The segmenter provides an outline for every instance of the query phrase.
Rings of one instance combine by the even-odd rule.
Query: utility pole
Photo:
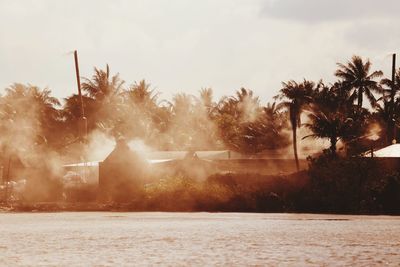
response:
[[[396,133],[395,112],[395,105],[396,85],[396,55],[395,52],[392,56],[392,85],[391,92],[390,107],[389,130],[388,128],[389,131],[392,130],[391,133],[393,135],[391,139],[393,144],[396,143]]]
[[[75,67],[77,83],[79,98],[81,110],[81,115],[79,125],[79,133],[81,142],[86,141],[87,135],[87,120],[85,116],[83,100],[81,89],[80,76],[79,71],[79,67],[77,50],[75,50],[74,53]]]
[[[85,116],[83,100],[81,89],[78,58],[77,50],[75,50],[74,53],[75,67],[77,84],[79,97],[81,111],[78,128],[79,128],[79,139],[81,144],[85,144],[87,141],[87,120]],[[83,176],[86,180],[86,176],[88,172],[87,169],[87,161],[86,161],[84,153],[82,153],[81,158],[82,159],[84,163]]]

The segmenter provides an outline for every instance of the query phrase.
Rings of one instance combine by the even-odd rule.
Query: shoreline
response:
[[[313,212],[309,211],[281,210],[283,211],[267,211],[263,212],[251,210],[246,211],[240,210],[178,210],[144,209],[135,208],[130,204],[118,204],[82,203],[56,203],[35,203],[37,204],[0,205],[0,214],[5,213],[50,213],[73,212],[130,212],[128,213],[144,212],[187,213],[199,213],[203,212],[210,213],[240,213],[247,214],[245,213],[268,214],[308,214],[313,215],[317,214],[326,215],[373,216],[400,216],[400,214],[384,213],[356,213],[324,211]]]

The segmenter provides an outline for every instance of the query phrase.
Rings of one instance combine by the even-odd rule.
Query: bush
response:
[[[314,159],[309,158],[309,168],[310,184],[294,196],[296,205],[295,209],[299,211],[316,212],[355,213],[365,213],[370,214],[385,213],[398,214],[400,211],[400,204],[399,200],[400,194],[400,174],[398,169],[394,168],[387,168],[391,163],[390,159],[369,158],[355,157],[339,157],[326,154]]]

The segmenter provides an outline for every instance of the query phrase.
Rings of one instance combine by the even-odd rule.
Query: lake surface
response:
[[[250,214],[228,213],[130,213],[85,212],[77,213],[0,213],[0,266],[56,265],[61,266],[84,266],[165,265],[176,266],[189,265],[193,266],[216,265],[241,266],[245,265],[316,266],[326,265],[333,266],[353,265],[358,266],[400,266],[400,217],[380,216],[348,216],[292,214]]]

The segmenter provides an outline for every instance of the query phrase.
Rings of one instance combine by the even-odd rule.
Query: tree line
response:
[[[174,95],[171,101],[163,100],[150,84],[144,80],[128,85],[116,74],[111,76],[109,67],[103,70],[95,67],[93,76],[82,80],[82,99],[88,136],[95,131],[99,131],[115,138],[123,137],[129,140],[138,138],[157,150],[206,150],[229,149],[243,153],[256,153],[268,150],[285,148],[292,144],[295,159],[298,167],[298,143],[305,138],[329,139],[330,147],[325,151],[333,155],[338,155],[338,142],[342,143],[340,152],[347,155],[358,153],[373,146],[382,146],[388,144],[399,135],[396,131],[399,121],[400,99],[396,93],[392,104],[391,94],[392,90],[398,91],[400,83],[400,69],[396,71],[395,81],[385,78],[382,71],[372,69],[371,61],[354,55],[346,64],[338,63],[334,73],[337,81],[330,83],[306,80],[298,81],[291,80],[283,82],[278,94],[273,101],[264,105],[251,89],[242,88],[236,91],[234,95],[225,97],[215,101],[212,88],[203,88],[195,95],[180,93]],[[29,151],[54,151],[64,155],[77,153],[87,140],[80,127],[82,120],[81,102],[79,95],[74,94],[61,101],[53,96],[48,88],[42,89],[32,85],[16,83],[6,88],[0,99],[0,152],[2,156],[29,154]],[[297,131],[301,127],[308,129],[309,135],[299,137]],[[372,138],[369,131],[373,127],[379,129],[377,136]]]

